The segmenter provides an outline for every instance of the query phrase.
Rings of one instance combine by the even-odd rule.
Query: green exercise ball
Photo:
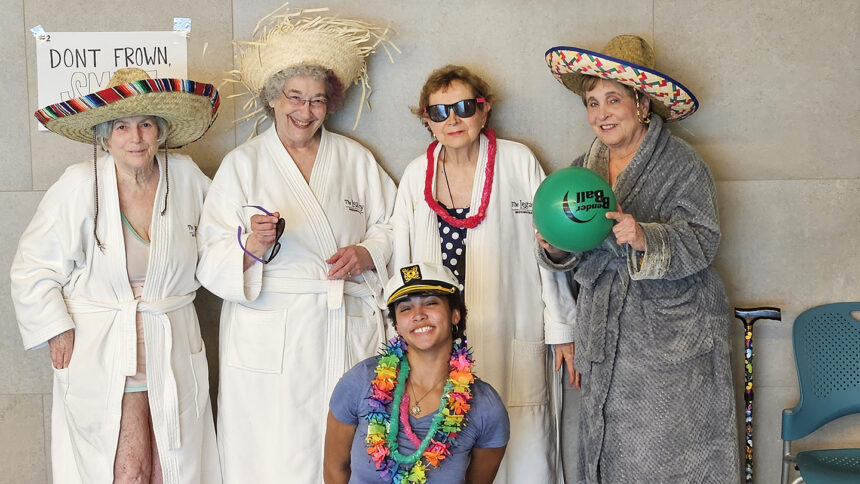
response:
[[[546,241],[558,248],[571,252],[580,252],[596,248],[610,232],[615,221],[605,218],[605,213],[616,211],[616,200],[609,184],[594,171],[581,167],[569,167],[554,172],[543,181],[535,193],[533,207],[533,217],[536,228]]]

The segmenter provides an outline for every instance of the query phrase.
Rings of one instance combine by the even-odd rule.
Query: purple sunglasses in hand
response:
[[[280,217],[276,225],[276,239],[275,243],[271,249],[271,252],[268,258],[262,259],[258,257],[246,249],[241,240],[242,236],[242,226],[238,226],[237,238],[239,245],[245,253],[257,261],[263,264],[269,263],[278,253],[281,247],[279,240],[285,229],[285,220]],[[262,207],[257,205],[243,205],[243,207],[251,208],[255,208],[270,216],[274,215]]]

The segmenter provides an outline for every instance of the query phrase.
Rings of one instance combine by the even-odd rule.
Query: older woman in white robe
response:
[[[465,301],[470,313],[469,341],[477,358],[476,373],[500,392],[510,418],[511,434],[507,452],[496,477],[496,483],[558,482],[562,479],[558,443],[558,417],[560,413],[561,379],[557,370],[565,362],[572,376],[572,346],[575,315],[574,302],[566,277],[540,269],[533,255],[532,196],[545,175],[533,154],[525,145],[496,138],[493,130],[485,128],[493,102],[487,83],[462,66],[447,66],[434,71],[425,83],[416,112],[438,141],[408,165],[400,182],[392,222],[395,236],[392,266],[402,266],[413,260],[447,265],[464,286]]]
[[[54,483],[128,482],[211,483],[221,482],[210,399],[206,355],[193,302],[196,289],[196,228],[210,181],[186,155],[155,154],[159,146],[180,146],[201,137],[211,124],[219,103],[217,91],[210,85],[175,79],[152,80],[140,69],[123,69],[114,74],[109,88],[96,94],[104,105],[93,105],[93,98],[46,107],[35,114],[48,128],[77,141],[98,142],[108,153],[92,163],[72,165],[45,195],[21,239],[11,270],[13,300],[25,348],[49,345],[54,369],[52,420],[52,462]]]
[[[206,201],[199,231],[200,259],[198,278],[210,290],[224,300],[221,316],[221,356],[218,416],[219,439],[225,482],[321,482],[322,457],[328,397],[342,374],[356,363],[372,355],[384,339],[384,327],[378,300],[390,255],[391,233],[388,223],[396,188],[368,150],[353,140],[326,130],[322,125],[327,113],[342,100],[342,86],[333,72],[323,67],[302,65],[288,68],[272,76],[260,95],[274,124],[267,131],[229,153],[221,164]]]

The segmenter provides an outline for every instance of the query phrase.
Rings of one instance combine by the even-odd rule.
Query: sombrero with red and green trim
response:
[[[545,58],[552,74],[570,90],[582,96],[583,92],[582,84],[585,76],[592,76],[614,80],[645,93],[651,98],[651,109],[667,122],[678,121],[691,115],[698,109],[699,103],[693,93],[682,84],[667,75],[655,70],[655,53],[647,42],[640,37],[632,35],[618,35],[605,46],[602,53],[575,47],[557,46],[546,51]]]
[[[215,121],[220,103],[219,93],[213,85],[189,80],[170,78],[151,79],[145,71],[135,68],[125,68],[116,71],[109,81],[108,88],[80,97],[47,106],[35,112],[36,119],[50,130],[75,141],[93,143],[93,127],[103,122],[125,117],[150,115],[164,118],[168,125],[167,148],[176,148],[186,145],[200,138]]]

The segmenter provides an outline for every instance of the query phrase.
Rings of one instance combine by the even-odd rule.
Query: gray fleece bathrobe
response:
[[[574,482],[598,483],[737,483],[740,478],[730,357],[729,308],[723,284],[711,265],[720,241],[715,185],[708,167],[688,144],[670,134],[658,116],[654,116],[643,142],[627,167],[619,174],[613,187],[618,204],[641,224],[648,244],[645,254],[626,246],[619,247],[611,234],[597,249],[573,254],[559,264],[552,263],[540,248],[537,252],[542,265],[553,270],[570,270],[580,287],[577,301],[578,315],[575,366],[584,375],[579,431],[579,470]],[[572,164],[592,169],[608,180],[608,148],[596,139],[587,153]]]

